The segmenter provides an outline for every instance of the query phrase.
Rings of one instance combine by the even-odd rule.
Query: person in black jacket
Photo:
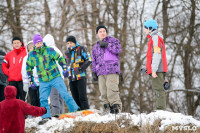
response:
[[[68,68],[69,74],[69,78],[70,84],[69,82],[71,92],[73,97],[80,109],[81,110],[89,109],[88,99],[87,96],[86,85],[87,81],[86,76],[86,70],[88,67],[92,62],[91,57],[89,53],[85,47],[80,45],[76,40],[77,39],[73,36],[68,36],[66,40],[68,49],[65,53],[66,56],[65,56]]]
[[[4,51],[0,50],[0,102],[4,100],[5,99],[4,94],[4,88],[6,87],[7,83],[7,76],[3,73],[2,68],[2,63],[6,54]]]

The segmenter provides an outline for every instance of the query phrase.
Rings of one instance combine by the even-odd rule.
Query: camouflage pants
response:
[[[160,73],[158,72],[156,73],[158,77],[157,78],[153,78],[152,76],[152,88],[153,88],[156,99],[156,105],[155,109],[158,110],[165,110],[166,108],[166,96],[163,85],[164,81],[164,73],[160,72]]]

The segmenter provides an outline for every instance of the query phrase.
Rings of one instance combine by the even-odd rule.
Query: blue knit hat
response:
[[[144,27],[148,29],[157,29],[158,27],[157,22],[155,20],[151,19],[144,22]]]

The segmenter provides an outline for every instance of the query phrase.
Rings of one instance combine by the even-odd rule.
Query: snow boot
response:
[[[44,117],[41,121],[40,120],[38,124],[41,125],[45,124],[48,120],[51,120],[51,118],[49,117],[45,118]]]
[[[115,114],[117,114],[121,112],[120,107],[120,105],[119,104],[115,104],[111,106],[110,109],[110,113]]]
[[[104,111],[103,115],[105,115],[110,113],[110,104],[108,103],[109,104],[104,104],[105,113]]]

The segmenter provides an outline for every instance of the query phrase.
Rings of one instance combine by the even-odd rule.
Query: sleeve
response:
[[[118,39],[114,38],[112,38],[110,42],[108,44],[107,49],[113,54],[119,55],[120,51],[121,51],[121,47],[120,42]]]
[[[23,60],[22,66],[22,70],[21,71],[23,83],[29,83],[28,80],[28,76],[26,70],[26,66],[27,56],[25,56]]]
[[[9,70],[9,61],[7,53],[6,56],[4,58],[2,65],[2,70],[4,74],[8,76]]]
[[[46,113],[46,109],[43,107],[41,107],[33,106],[27,103],[22,101],[24,103],[21,103],[24,114],[28,115],[37,116],[41,116],[45,114]]]
[[[96,55],[95,46],[92,51],[92,72],[96,72]]]
[[[26,64],[26,70],[28,77],[34,76],[33,75],[33,71],[32,71],[34,68],[34,63],[32,58],[33,58],[35,57],[31,57],[29,53]]]
[[[51,60],[52,59],[58,61],[59,65],[63,68],[66,67],[66,62],[64,57],[62,56],[52,48],[50,48],[51,53],[50,51]]]
[[[158,47],[158,36],[154,36],[152,37],[153,43],[153,49],[152,62],[151,66],[152,68],[152,72],[156,72],[158,69],[161,59],[161,49],[162,48]]]
[[[81,51],[82,56],[84,59],[85,60],[82,66],[81,67],[82,70],[86,70],[88,66],[92,63],[92,61],[91,57],[89,53],[85,47],[83,47]]]
[[[63,73],[62,66],[60,66],[60,65],[56,60],[56,64],[58,65],[58,68],[60,72],[62,78],[64,79]],[[63,56],[62,52],[55,46],[54,48],[56,52],[58,52],[60,56]]]

